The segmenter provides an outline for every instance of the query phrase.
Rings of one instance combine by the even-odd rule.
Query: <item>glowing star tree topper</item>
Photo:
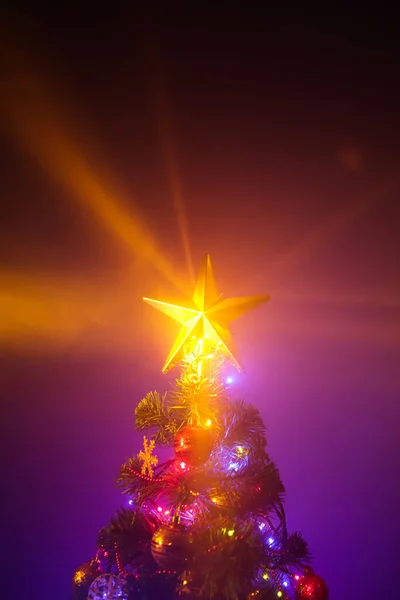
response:
[[[189,348],[195,354],[203,355],[214,348],[221,352],[240,372],[241,368],[238,359],[238,353],[231,333],[228,326],[232,321],[270,299],[270,295],[250,296],[231,298],[224,298],[218,293],[213,274],[210,255],[206,254],[199,274],[190,306],[186,307],[162,301],[147,298],[143,298],[143,300],[172,318],[181,325],[180,331],[162,369],[164,374],[184,358]]]

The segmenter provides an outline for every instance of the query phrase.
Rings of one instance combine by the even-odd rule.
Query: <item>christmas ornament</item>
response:
[[[128,591],[126,581],[121,577],[110,574],[106,574],[98,577],[94,580],[89,589],[87,600],[112,600],[116,599],[121,600],[128,600]]]
[[[168,570],[177,570],[181,568],[187,558],[190,541],[187,530],[182,524],[176,522],[174,523],[160,526],[153,535],[151,543],[151,552],[154,559],[160,568]]]
[[[158,458],[152,454],[155,446],[155,441],[151,439],[150,444],[145,435],[143,440],[144,450],[139,452],[138,457],[143,463],[141,471],[142,474],[147,476],[152,477],[154,473],[153,466],[158,465]]]
[[[75,572],[73,576],[73,589],[74,597],[77,598],[86,597],[88,591],[90,586],[94,580],[99,576],[100,570],[98,564],[94,561],[90,561],[80,566]]]
[[[304,576],[300,577],[296,585],[296,600],[327,600],[329,594],[327,585],[323,579],[320,576],[316,575],[311,567],[307,567],[304,572]]]
[[[204,259],[203,265],[198,278],[190,308],[147,298],[143,298],[143,300],[172,318],[182,326],[180,331],[161,371],[166,372],[182,359],[184,347],[195,338],[201,343],[202,350],[206,352],[205,343],[211,348],[216,347],[235,365],[237,369],[241,370],[237,357],[238,355],[228,324],[232,321],[261,304],[269,300],[271,296],[265,295],[222,299],[218,293],[214,279],[210,256],[208,253]]]
[[[209,457],[214,445],[213,433],[209,430],[200,426],[188,425],[180,430],[174,437],[174,449],[177,459],[189,465],[197,466],[203,464]]]

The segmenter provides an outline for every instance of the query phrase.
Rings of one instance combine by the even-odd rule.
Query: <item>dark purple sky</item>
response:
[[[168,378],[159,373],[176,332],[176,326],[141,302],[142,295],[177,294],[171,283],[142,255],[141,246],[108,227],[80,197],[78,171],[63,159],[60,174],[54,168],[69,135],[84,162],[111,197],[136,223],[138,215],[185,287],[189,280],[171,188],[171,164],[164,159],[174,153],[187,221],[192,259],[197,270],[204,253],[211,252],[218,284],[227,295],[270,293],[273,301],[242,318],[233,328],[247,372],[236,379],[237,392],[259,407],[267,424],[270,453],[280,468],[287,491],[287,515],[290,528],[303,530],[314,556],[314,566],[328,582],[332,600],[364,600],[396,597],[399,560],[399,405],[400,293],[399,271],[400,55],[393,15],[357,13],[307,17],[291,11],[290,16],[200,9],[191,16],[171,7],[150,17],[116,3],[97,14],[77,11],[29,14],[28,10],[4,14],[2,54],[2,85],[0,155],[2,162],[0,224],[0,389],[4,474],[5,560],[1,569],[21,598],[68,599],[73,569],[93,555],[97,532],[121,503],[113,482],[120,464],[142,445],[133,428],[133,407],[148,390],[168,388]],[[61,114],[54,137],[40,137],[50,117],[46,105]],[[35,94],[44,85],[47,101],[35,113]]]

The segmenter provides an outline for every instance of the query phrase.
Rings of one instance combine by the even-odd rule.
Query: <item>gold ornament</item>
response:
[[[178,570],[185,564],[190,547],[191,539],[185,527],[181,524],[177,522],[161,525],[155,532],[152,537],[151,546],[151,552],[155,561],[161,569],[172,570]]]
[[[155,441],[153,440],[148,441],[145,435],[143,441],[144,450],[142,450],[138,453],[138,457],[143,463],[141,471],[142,474],[147,476],[152,477],[154,472],[153,465],[156,466],[158,463],[158,458],[152,454],[155,447]]]
[[[217,291],[212,269],[210,255],[206,254],[193,295],[191,307],[185,307],[144,297],[143,300],[180,323],[181,329],[162,369],[164,373],[168,371],[185,356],[184,350],[193,345],[193,339],[196,343],[197,351],[203,355],[212,348],[216,348],[230,360],[239,371],[241,370],[238,360],[238,353],[231,333],[227,325],[232,321],[270,299],[270,295],[250,296],[224,299]]]

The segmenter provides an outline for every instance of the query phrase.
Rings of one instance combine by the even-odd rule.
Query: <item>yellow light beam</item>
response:
[[[157,128],[159,134],[166,171],[169,183],[183,248],[191,283],[195,282],[195,276],[190,245],[188,224],[185,210],[181,179],[177,157],[171,107],[169,100],[165,78],[161,75],[166,72],[165,66],[160,53],[156,46],[153,34],[148,26],[146,27],[142,46],[144,51],[144,73],[149,93]]]
[[[101,353],[135,352],[135,335],[140,327],[136,307],[133,301],[137,293],[134,288],[134,282],[128,282],[122,277],[107,278],[82,276],[63,276],[55,273],[33,274],[28,272],[16,274],[2,271],[0,275],[0,346],[10,346],[25,349],[35,353],[47,353],[52,349],[64,349],[73,344],[76,351],[87,351]],[[141,300],[136,297],[136,305]]]
[[[90,324],[107,322],[110,318],[113,304],[110,300],[110,293],[116,295],[114,286],[111,293],[109,286],[98,284],[89,284],[83,280],[62,279],[58,277],[45,277],[28,275],[19,276],[2,272],[0,276],[0,341],[8,340],[21,341],[29,343],[39,340],[66,341],[76,339]]]
[[[25,56],[21,59],[14,47],[2,46],[2,56],[8,63],[8,76],[3,82],[2,92],[0,96],[0,107],[5,124],[15,139],[49,174],[66,188],[69,193],[90,209],[103,225],[137,254],[148,261],[181,291],[184,289],[171,266],[158,249],[154,241],[141,220],[138,212],[129,200],[129,207],[94,170],[82,153],[76,139],[72,137],[65,123],[60,106],[56,106],[56,99],[50,95],[43,81],[38,78]]]

